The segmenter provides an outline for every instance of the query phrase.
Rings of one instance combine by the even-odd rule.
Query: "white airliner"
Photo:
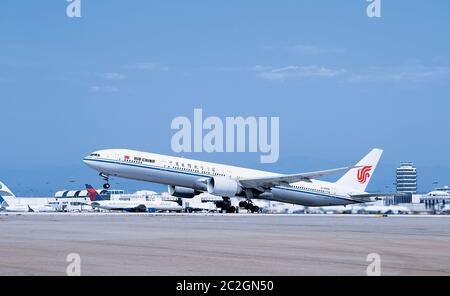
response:
[[[173,211],[182,211],[182,206],[175,202],[169,201],[156,200],[150,201],[133,201],[111,200],[107,200],[103,199],[101,195],[90,185],[86,184],[86,188],[90,199],[89,205],[94,209],[101,209],[113,211],[141,212],[150,212]]]
[[[240,206],[252,211],[256,210],[250,200],[255,199],[264,199],[309,206],[321,206],[344,205],[368,202],[379,196],[386,195],[381,193],[370,194],[365,191],[383,151],[379,149],[374,149],[354,166],[312,172],[293,174],[282,174],[194,160],[157,154],[121,149],[110,149],[95,152],[84,158],[85,164],[99,172],[101,177],[106,181],[104,188],[109,189],[109,177],[112,176],[163,184],[169,185],[169,193],[178,197],[191,198],[203,192],[223,197],[223,201],[217,206],[229,212],[233,212],[237,209],[231,205],[230,198],[236,196],[246,198],[247,201],[240,202]],[[346,171],[344,176],[336,182],[328,182],[315,179],[322,176]]]
[[[12,192],[4,183],[0,182],[0,209],[7,212],[55,212],[58,210],[57,207],[51,205],[46,198],[19,198],[15,196]]]

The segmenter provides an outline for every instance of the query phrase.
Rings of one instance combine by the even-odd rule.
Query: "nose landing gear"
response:
[[[106,183],[103,186],[103,188],[107,190],[108,189],[110,188],[109,179],[109,175],[103,174],[105,173],[100,173],[99,176],[103,178]]]

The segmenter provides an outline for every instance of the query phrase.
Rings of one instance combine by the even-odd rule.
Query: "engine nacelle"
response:
[[[175,197],[182,198],[192,198],[202,193],[193,189],[184,187],[168,185],[168,193],[173,196]]]
[[[235,180],[225,177],[215,177],[208,180],[207,187],[208,193],[212,194],[213,195],[224,197],[233,197],[242,192],[242,189],[240,185]]]

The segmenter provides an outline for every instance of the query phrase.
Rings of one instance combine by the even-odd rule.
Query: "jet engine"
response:
[[[209,179],[207,183],[207,189],[210,194],[223,197],[233,197],[242,192],[242,188],[241,187],[236,180],[231,179],[226,177],[215,177],[210,179]]]
[[[168,188],[168,193],[173,196],[175,197],[182,198],[192,198],[202,193],[193,189],[184,187],[169,185]]]

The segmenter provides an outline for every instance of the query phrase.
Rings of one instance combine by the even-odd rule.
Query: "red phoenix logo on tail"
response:
[[[372,169],[372,166],[365,166],[358,170],[357,175],[357,179],[359,183],[364,184],[367,182],[368,178],[370,178],[371,174],[370,173]]]

